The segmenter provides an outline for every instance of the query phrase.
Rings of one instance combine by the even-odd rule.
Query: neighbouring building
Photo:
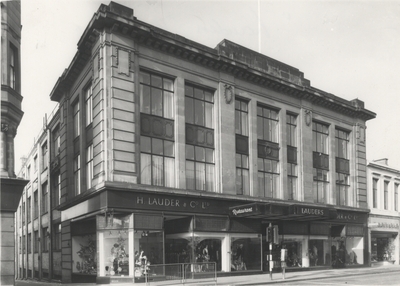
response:
[[[24,187],[27,181],[16,177],[14,165],[14,139],[17,133],[17,129],[19,125],[23,115],[21,108],[21,103],[23,98],[21,94],[21,63],[20,59],[21,29],[21,5],[20,1],[0,1],[1,9],[1,122],[0,179],[1,183],[0,192],[0,216],[1,220],[0,225],[1,232],[0,245],[0,262],[1,266],[0,285],[14,285],[15,269],[15,264],[14,260],[15,254],[15,212]]]
[[[358,99],[349,101],[313,87],[298,69],[226,40],[211,48],[138,20],[130,8],[112,2],[108,5],[101,5],[82,34],[75,57],[54,86],[49,98],[59,103],[57,130],[59,140],[57,152],[50,150],[50,172],[58,175],[49,196],[57,196],[48,211],[59,215],[48,216],[45,236],[56,248],[48,247],[50,279],[59,274],[51,273],[52,262],[61,255],[61,282],[140,282],[147,269],[135,261],[141,253],[151,265],[179,263],[214,262],[219,275],[232,275],[240,273],[260,273],[267,269],[268,246],[265,240],[266,228],[270,223],[279,228],[279,242],[273,249],[275,254],[284,244],[288,251],[288,268],[323,268],[368,265],[369,258],[367,182],[366,171],[366,122],[376,116]],[[151,274],[153,279],[164,276],[164,272],[155,270]]]
[[[25,178],[29,181],[24,190],[19,203],[16,216],[17,220],[17,227],[16,229],[18,246],[16,258],[17,279],[28,278],[42,280],[61,280],[61,238],[60,231],[61,213],[54,208],[59,204],[60,184],[59,165],[57,159],[59,148],[59,110],[57,105],[47,121],[47,115],[43,122],[43,127],[35,139],[30,151],[23,161],[19,176]]]
[[[400,254],[399,249],[399,230],[400,232],[399,199],[400,169],[392,167],[388,165],[388,159],[381,159],[368,162],[367,168],[368,204],[371,211],[369,217],[369,241],[370,239],[369,251],[371,254],[371,265],[377,265],[390,263],[399,265]]]

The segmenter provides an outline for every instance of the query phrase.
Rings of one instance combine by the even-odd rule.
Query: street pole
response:
[[[269,257],[269,266],[270,278],[272,281],[272,269],[273,265],[271,264],[273,264],[272,257],[272,244],[273,244],[271,240],[269,243],[269,248],[270,252]],[[272,225],[270,222],[269,227],[272,231]]]

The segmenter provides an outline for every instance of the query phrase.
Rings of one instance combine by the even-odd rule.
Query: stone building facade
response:
[[[54,207],[60,214],[59,218],[61,239],[61,282],[93,282],[104,283],[142,281],[146,270],[135,258],[141,253],[151,265],[181,263],[213,262],[218,274],[259,273],[268,269],[267,255],[269,251],[265,238],[266,227],[271,224],[279,227],[279,243],[273,247],[274,254],[285,244],[289,255],[288,266],[294,269],[314,267],[318,269],[368,264],[368,212],[366,166],[366,121],[375,118],[375,113],[367,110],[361,100],[348,101],[313,87],[300,70],[224,39],[213,49],[138,20],[130,8],[112,2],[100,7],[81,36],[75,57],[55,85],[49,97],[59,103],[59,129],[60,147],[56,157],[58,164],[60,197]],[[152,277],[162,277],[166,273],[154,271]]]
[[[14,214],[16,210],[20,196],[27,181],[21,179],[16,177],[14,169],[14,139],[23,114],[21,107],[22,96],[21,93],[21,65],[20,61],[21,27],[21,5],[20,1],[2,1],[1,4],[1,134],[0,141],[1,145],[0,156],[0,179],[1,183],[0,194],[1,238],[0,259],[1,268],[0,285],[13,285],[15,272],[14,266],[15,248],[15,229]]]
[[[369,233],[370,239],[369,251],[371,254],[371,265],[392,264],[399,264],[400,255],[399,244],[400,219],[399,212],[399,197],[400,175],[400,169],[395,168],[388,165],[388,159],[382,159],[369,162],[367,166],[368,188],[368,203],[371,211],[369,217]]]

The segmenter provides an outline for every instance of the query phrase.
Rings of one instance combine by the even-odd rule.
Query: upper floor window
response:
[[[199,87],[195,87],[190,85],[185,85],[185,113],[186,123],[197,125],[209,128],[214,128],[214,97],[212,92],[208,90]]]
[[[31,205],[31,197],[28,197],[27,204],[27,216],[28,224],[31,220],[31,208],[32,210]]]
[[[314,122],[312,123],[313,131],[313,150],[314,152],[318,152],[324,154],[328,154],[328,138],[329,134],[328,130],[328,126],[320,123]]]
[[[398,211],[398,194],[399,184],[395,183],[394,186],[394,210],[397,211]]]
[[[374,177],[373,182],[372,189],[373,195],[372,193],[373,204],[373,208],[377,208],[378,206],[378,179],[375,179]]]
[[[10,43],[10,50],[9,48],[10,54],[10,60],[9,73],[10,87],[15,90],[17,89],[17,83],[18,71],[17,73],[18,65],[18,51],[16,47]]]
[[[248,112],[248,102],[240,99],[235,99],[235,133],[240,135],[247,136],[249,135]]]
[[[387,210],[388,210],[388,195],[389,183],[388,181],[384,181],[384,209]]]
[[[86,122],[86,126],[90,125],[92,123],[93,119],[93,107],[92,90],[92,86],[90,85],[86,88],[85,93],[85,102],[86,112],[85,116]]]
[[[31,233],[28,233],[27,236],[27,251],[28,253],[32,253],[32,246],[31,248],[32,244],[32,237]]]
[[[53,144],[54,150],[53,148],[54,152],[53,155],[56,156],[59,154],[60,148],[60,136],[59,127],[57,127],[52,133]]]
[[[54,231],[52,232],[54,233],[53,240],[53,250],[56,251],[61,251],[61,239],[62,241],[61,232],[61,224],[55,224],[53,227]]]
[[[38,162],[37,155],[35,155],[34,160],[34,173],[36,173],[38,169]]]
[[[348,149],[349,141],[349,134],[348,132],[337,129],[335,130],[336,152],[336,157],[342,158],[345,159],[349,159]]]
[[[80,108],[79,107],[79,101],[75,101],[77,102],[73,104],[73,138],[75,138],[79,136],[80,134],[80,127],[79,112]]]
[[[33,217],[35,220],[38,216],[39,212],[38,196],[38,192],[37,189],[34,193],[34,204],[33,213]]]
[[[25,212],[26,214],[25,206],[26,206],[25,202],[23,202],[22,207],[22,222],[24,226],[25,222]]]
[[[32,166],[28,165],[26,175],[27,175],[26,178],[27,179],[29,180],[31,176],[31,167]]]
[[[272,198],[278,198],[279,184],[279,162],[274,160],[263,158],[258,158],[258,186],[261,196]]]
[[[86,185],[87,189],[90,189],[92,187],[93,171],[93,146],[92,144],[88,146],[86,150]]]
[[[48,227],[43,227],[42,230],[42,239],[41,237],[42,243],[42,251],[44,252],[48,252],[49,250],[49,238]]]
[[[143,113],[154,115],[170,119],[174,119],[174,89],[173,80],[169,78],[163,76],[150,73],[149,72],[141,71],[140,74],[140,111]]]
[[[297,123],[297,116],[292,114],[287,114],[286,117],[287,133],[286,131],[287,139],[287,144],[288,146],[297,147]]]
[[[75,194],[78,195],[81,193],[81,185],[80,168],[81,163],[80,160],[80,156],[79,153],[76,157],[75,155],[73,166],[74,164],[74,170],[73,168],[74,174],[74,178]]]
[[[349,205],[349,192],[350,186],[349,179],[349,175],[347,174],[337,172],[336,175],[336,195],[337,205]]]
[[[278,111],[268,108],[269,107],[258,106],[257,109],[257,133],[258,139],[278,143]]]
[[[328,171],[323,169],[313,168],[313,194],[314,202],[317,203],[326,203],[326,197],[328,189],[329,182]]]
[[[236,98],[235,101],[235,122],[236,144],[236,193],[240,195],[246,194],[250,193],[249,166],[249,141],[248,137],[249,133],[248,110],[248,102],[242,99]]]
[[[213,192],[215,189],[215,169],[214,150],[210,148],[206,148],[201,146],[195,146],[187,144],[186,147],[186,184],[188,189],[195,190],[208,191]]]
[[[48,166],[48,149],[47,142],[45,142],[42,146],[42,171],[45,170]]]
[[[37,253],[39,250],[39,239],[38,232],[36,229],[34,232],[34,253]]]
[[[144,184],[160,186],[171,187],[175,187],[175,167],[174,142],[172,141],[148,137],[142,135],[140,139],[141,153],[141,183]]]
[[[42,214],[47,213],[49,211],[48,206],[48,185],[46,181],[42,186]]]

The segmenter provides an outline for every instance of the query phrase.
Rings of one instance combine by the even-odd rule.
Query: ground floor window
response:
[[[97,256],[96,239],[96,235],[94,234],[92,235],[72,236],[72,273],[91,274],[97,274]]]
[[[372,262],[396,260],[396,256],[395,252],[396,248],[395,243],[395,237],[390,236],[386,235],[376,235],[372,234],[371,237],[371,260]]]
[[[259,235],[255,234],[231,234],[231,271],[260,270],[262,265],[261,260],[261,241]]]

